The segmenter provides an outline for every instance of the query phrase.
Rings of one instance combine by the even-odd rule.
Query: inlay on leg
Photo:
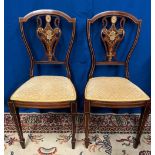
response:
[[[84,118],[85,132],[85,147],[88,148],[89,144],[89,126],[90,112],[90,102],[85,101],[84,106]]]
[[[136,138],[135,142],[133,146],[135,148],[137,148],[140,143],[140,139],[142,134],[142,132],[145,126],[145,124],[149,115],[151,109],[150,108],[150,102],[147,102],[146,106],[145,107],[143,111],[142,109],[142,113],[141,113],[139,125]]]
[[[10,110],[10,112],[14,121],[17,131],[20,141],[21,146],[24,150],[25,146],[25,139],[24,139],[21,125],[19,113],[19,108],[15,107],[15,106],[14,102],[9,101],[8,103]]]
[[[76,140],[75,136],[76,130],[76,118],[77,106],[76,102],[72,102],[71,104],[71,108],[72,120],[72,142],[71,140],[72,145],[72,149],[75,149],[75,144]]]

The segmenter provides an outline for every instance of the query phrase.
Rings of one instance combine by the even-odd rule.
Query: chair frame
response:
[[[131,56],[138,41],[139,36],[140,32],[141,24],[142,21],[137,19],[137,18],[130,14],[126,12],[116,11],[105,11],[107,12],[102,12],[87,20],[87,37],[90,50],[91,58],[91,68],[89,74],[89,79],[93,77],[93,73],[95,69],[96,65],[118,65],[116,66],[124,65],[125,69],[125,78],[129,79],[129,63]],[[111,16],[109,17],[113,16],[124,17],[131,20],[133,23],[137,25],[137,31],[135,37],[135,38],[131,47],[126,58],[125,62],[121,61],[106,61],[96,62],[95,55],[92,43],[90,31],[91,24],[92,24],[97,20],[100,18],[107,17]],[[97,101],[84,99],[84,107],[85,127],[85,145],[87,149],[89,145],[89,127],[90,113],[91,107],[101,107],[118,109],[119,108],[132,108],[141,107],[142,109],[138,130],[135,142],[133,145],[134,148],[137,148],[140,142],[140,138],[148,116],[151,111],[151,100],[146,101],[126,102],[111,102]]]
[[[31,12],[23,17],[20,17],[19,20],[20,28],[22,36],[22,38],[25,44],[30,60],[30,78],[34,76],[33,72],[34,70],[34,66],[38,64],[48,64],[65,65],[68,79],[71,79],[71,75],[69,65],[69,59],[73,44],[75,35],[76,22],[76,18],[72,18],[66,14],[60,11],[56,10],[49,10],[51,9],[46,10],[42,9],[44,10],[38,10]],[[28,43],[24,30],[24,26],[23,24],[25,23],[31,18],[39,15],[43,15],[58,16],[63,18],[72,24],[72,30],[71,37],[65,60],[64,62],[62,61],[45,60],[37,61],[34,58],[32,54],[30,46]],[[21,146],[24,150],[25,146],[25,139],[24,139],[21,125],[19,112],[19,108],[23,107],[24,108],[30,108],[49,109],[54,109],[69,108],[71,109],[72,121],[72,139],[71,141],[72,145],[72,149],[74,149],[76,140],[75,137],[76,127],[76,123],[77,103],[75,99],[75,101],[55,102],[40,102],[42,103],[36,102],[30,102],[16,101],[9,99],[8,104],[10,110],[10,114],[11,114],[15,123],[16,128],[19,136]]]

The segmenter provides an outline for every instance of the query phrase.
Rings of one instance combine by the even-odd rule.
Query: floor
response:
[[[122,115],[110,114],[98,115],[100,114],[91,115],[90,128],[90,144],[87,150],[84,145],[83,120],[82,114],[78,116],[77,122],[76,147],[73,151],[71,148],[71,118],[66,114],[47,113],[43,114],[33,113],[25,114],[21,114],[21,119],[24,136],[26,143],[26,149],[22,149],[20,146],[19,141],[14,124],[10,115],[6,113],[4,118],[5,126],[5,130],[4,145],[5,155],[151,155],[151,141],[150,128],[151,130],[150,121],[150,117],[149,117],[145,127],[144,132],[141,138],[141,143],[136,150],[132,147],[135,135],[138,125],[139,115],[130,115],[126,114]]]

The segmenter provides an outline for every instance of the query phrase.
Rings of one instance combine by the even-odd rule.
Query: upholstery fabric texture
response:
[[[106,101],[137,101],[148,100],[150,99],[148,95],[147,95],[138,87],[130,81],[128,79],[120,77],[94,77],[96,78],[91,78],[88,82],[85,91],[85,98],[89,100]]]
[[[26,82],[20,87],[15,91],[11,97],[11,100],[21,101],[36,102],[59,102],[68,101],[72,101],[76,100],[76,93],[73,85],[70,79],[66,77],[60,76],[35,76]]]
[[[129,66],[131,81],[138,86],[147,94],[151,97],[151,29],[150,25],[151,21],[151,4],[150,0],[137,0],[133,1],[129,0],[80,0],[76,1],[70,0],[36,0],[5,0],[5,10],[5,18],[4,22],[5,27],[4,31],[5,35],[4,40],[5,47],[4,58],[4,64],[5,68],[4,77],[4,108],[5,112],[9,112],[8,104],[8,100],[14,91],[26,81],[29,79],[29,71],[30,63],[27,52],[22,39],[19,26],[19,17],[23,17],[29,12],[40,9],[52,9],[61,11],[76,19],[76,33],[69,61],[71,72],[72,81],[76,89],[77,97],[78,111],[83,113],[84,106],[83,95],[84,97],[85,86],[86,86],[91,65],[91,57],[87,37],[86,27],[87,19],[91,19],[95,15],[102,12],[115,10],[127,12],[142,20],[141,30],[138,42],[133,52]],[[62,30],[62,34],[59,42],[56,48],[56,55],[60,61],[64,61],[71,36],[71,30],[72,26],[68,22],[61,18],[60,23],[60,27]],[[117,51],[117,60],[122,61],[126,60],[126,56],[133,42],[133,38],[137,30],[132,23],[127,21],[125,25],[125,36]],[[96,61],[103,61],[105,57],[104,56],[105,50],[101,38],[102,20],[98,20],[96,24],[91,29],[92,44],[95,53]],[[44,48],[36,34],[36,18],[31,20],[34,24],[25,25],[26,27],[26,36],[34,52],[34,56],[37,56],[37,61],[44,53]],[[35,65],[35,75],[51,75],[66,76],[66,71],[63,65],[44,65]],[[111,76],[109,77],[117,76],[124,77],[124,66],[103,66],[98,66],[95,68],[94,77],[105,76]],[[46,112],[53,111],[52,109],[21,108],[20,112]],[[93,113],[106,113],[113,112],[110,108],[92,108]],[[132,108],[128,109],[118,109],[118,113],[140,113],[139,109]],[[53,18],[51,22],[53,23]]]

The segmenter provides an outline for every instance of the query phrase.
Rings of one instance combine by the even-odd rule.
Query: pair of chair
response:
[[[25,148],[25,141],[23,136],[19,113],[19,107],[30,108],[55,109],[66,108],[70,108],[72,117],[72,148],[75,149],[75,138],[76,126],[75,121],[77,113],[76,91],[71,81],[71,76],[69,64],[69,59],[74,39],[75,33],[76,19],[69,16],[62,12],[54,10],[36,10],[19,19],[21,33],[30,58],[30,79],[15,91],[8,101],[9,108],[17,129],[22,148]],[[85,143],[86,148],[88,148],[89,142],[89,120],[91,107],[121,108],[129,108],[142,107],[143,109],[140,119],[140,122],[134,148],[136,148],[140,142],[140,137],[145,124],[146,119],[150,112],[150,98],[138,87],[128,80],[129,78],[129,61],[138,40],[140,32],[141,20],[140,20],[128,13],[117,11],[107,11],[96,15],[91,19],[87,19],[87,34],[90,50],[92,63],[89,75],[89,79],[85,89],[84,109]],[[133,42],[125,61],[117,61],[116,51],[120,44],[123,40],[125,35],[125,29],[124,27],[127,20],[134,23],[137,27],[137,31]],[[39,60],[36,60],[33,53],[27,38],[25,28],[26,24],[29,20],[36,21],[37,25],[36,31],[37,35],[44,47],[45,51],[45,57]],[[60,28],[61,18],[65,19],[72,27],[71,37],[66,54],[65,60],[61,61],[57,60],[56,54],[55,50],[59,41],[62,36],[63,32]],[[100,32],[102,42],[106,52],[105,54],[106,58],[102,61],[96,61],[91,36],[91,25],[98,21],[102,22],[102,28]],[[93,73],[96,65],[116,65],[118,66],[123,65],[125,68],[125,78],[117,77],[93,77]],[[67,77],[61,76],[34,76],[34,67],[39,64],[65,65],[67,74]]]

